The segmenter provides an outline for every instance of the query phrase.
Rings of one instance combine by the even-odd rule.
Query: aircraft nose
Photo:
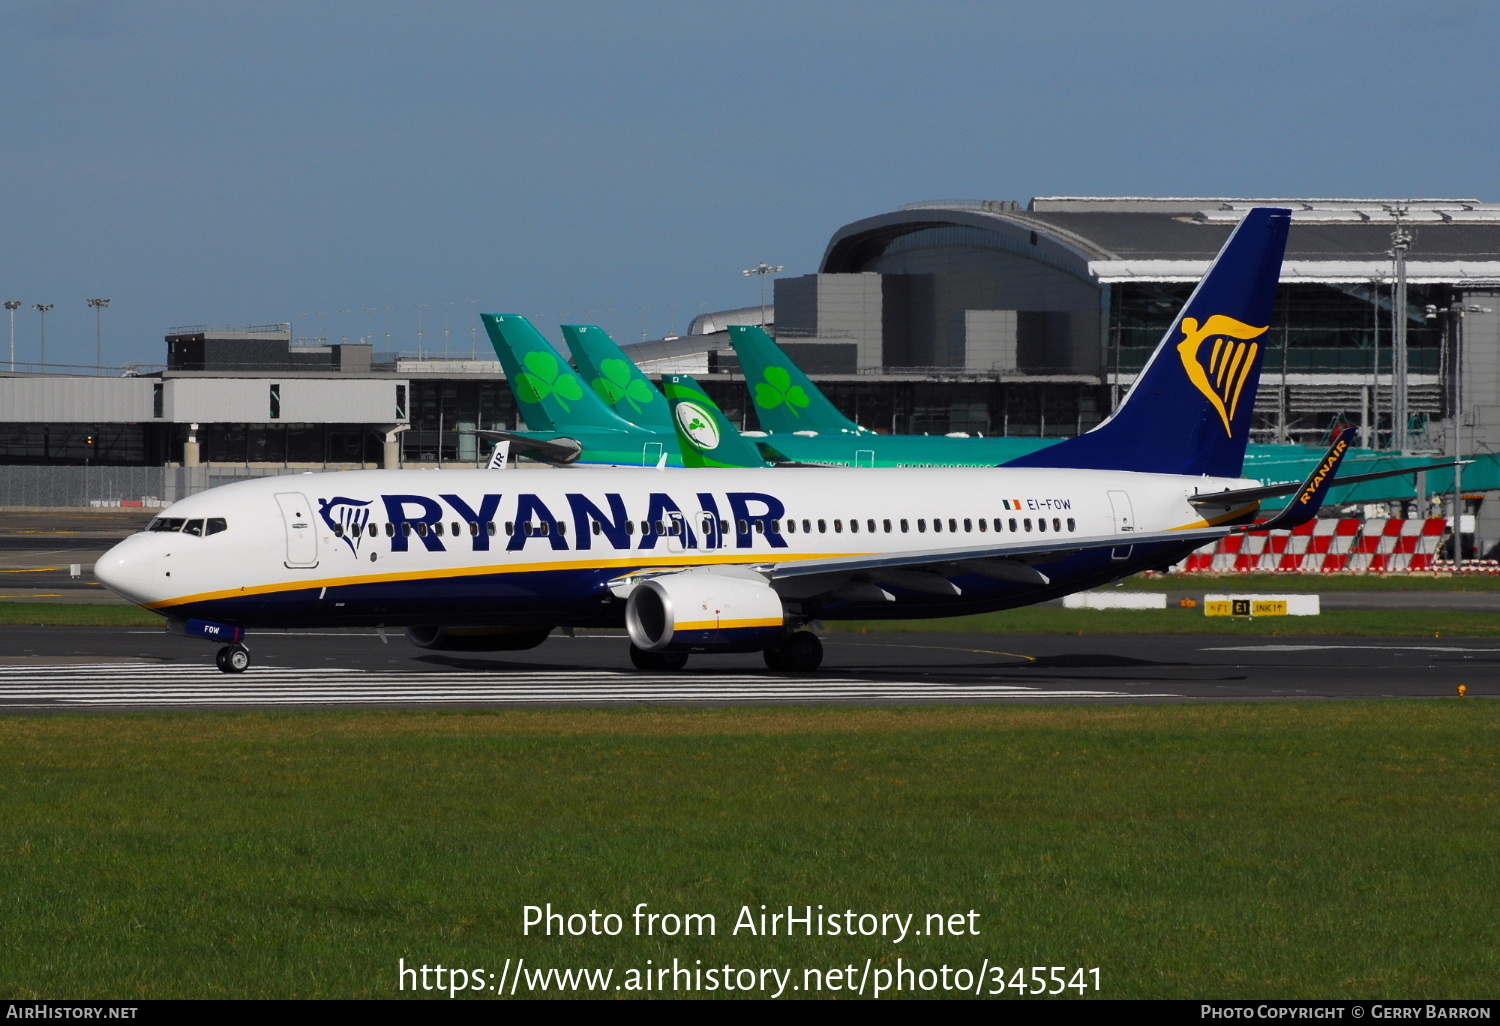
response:
[[[132,535],[103,554],[95,564],[94,571],[98,580],[116,594],[136,604],[144,604],[154,600],[150,592],[154,583],[155,545],[147,534]]]

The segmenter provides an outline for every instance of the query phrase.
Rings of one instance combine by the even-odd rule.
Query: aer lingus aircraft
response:
[[[528,430],[513,432],[482,432],[486,436],[511,443],[513,450],[560,464],[631,466],[682,465],[676,435],[670,426],[651,428],[627,421],[612,411],[593,386],[586,383],[525,317],[509,314],[482,314],[481,318],[503,367]],[[656,393],[657,406],[665,412],[665,403]]]
[[[1237,530],[1290,527],[1315,515],[1349,440],[1342,434],[1316,472],[1300,486],[1263,486],[1240,475],[1268,323],[1291,215],[1286,209],[1256,208],[1237,227],[1121,405],[1097,428],[999,468],[744,470],[573,469],[563,472],[374,470],[246,480],[202,492],[174,504],[98,560],[96,574],[113,591],[164,616],[175,631],[219,642],[218,665],[227,672],[244,671],[250,660],[243,634],[259,629],[400,624],[419,647],[501,651],[540,645],[553,627],[626,626],[633,664],[643,668],[679,668],[691,652],[763,651],[771,668],[809,671],[821,661],[821,643],[805,626],[814,619],[938,617],[1024,606],[1175,562],[1206,542]],[[1252,524],[1261,499],[1296,492],[1296,500],[1270,522]],[[557,384],[560,368],[533,368],[544,383]]]
[[[764,434],[749,436],[759,451],[752,466],[762,461],[803,466],[860,466],[865,467],[994,466],[1054,443],[1055,439],[1007,437],[883,436],[860,426],[845,417],[760,328],[730,328],[731,338],[741,359]],[[648,430],[671,431],[671,420],[660,392],[608,335],[597,326],[565,325],[563,331],[580,370],[617,415]],[[755,346],[742,341],[752,331],[758,338]],[[557,418],[560,430],[567,431],[567,418]]]
[[[711,457],[709,465],[753,467],[765,464],[810,466],[995,466],[1059,442],[1052,438],[879,435],[845,417],[763,329],[757,326],[730,326],[730,336],[749,385],[762,433],[742,433],[725,421],[726,435],[740,433],[748,442],[734,447],[735,457],[722,448]],[[656,434],[670,434],[674,428],[664,396],[601,327],[565,324],[562,329],[580,373],[607,406],[624,420]],[[1259,478],[1280,481],[1300,481],[1321,461],[1324,450],[1288,445],[1248,445],[1245,470]],[[1344,463],[1345,471],[1382,471],[1424,467],[1430,460],[1352,447]],[[1389,495],[1411,493],[1410,484],[1395,487],[1361,473],[1364,486],[1339,487],[1332,498],[1337,502],[1376,501]],[[574,424],[568,411],[552,410],[553,423],[565,434]],[[581,462],[597,462],[587,450],[582,451]],[[704,465],[683,454],[686,466]]]

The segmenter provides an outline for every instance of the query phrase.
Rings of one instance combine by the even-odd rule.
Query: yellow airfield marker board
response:
[[[1204,596],[1204,611],[1206,616],[1245,616],[1249,617],[1270,616],[1297,616],[1320,615],[1319,595],[1213,594]]]

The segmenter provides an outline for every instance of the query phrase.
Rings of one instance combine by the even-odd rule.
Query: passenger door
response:
[[[301,493],[283,492],[275,495],[283,519],[286,545],[285,564],[288,568],[309,568],[318,566],[317,537],[309,503]]]

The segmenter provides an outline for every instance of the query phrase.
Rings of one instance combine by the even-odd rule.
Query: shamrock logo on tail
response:
[[[592,387],[606,403],[612,406],[618,405],[622,399],[628,403],[633,411],[639,412],[642,406],[650,403],[653,398],[653,393],[648,383],[640,378],[633,378],[629,364],[621,359],[606,359],[600,365],[602,376],[592,381]]]
[[[583,396],[583,390],[576,375],[561,372],[558,359],[553,355],[539,350],[525,353],[524,362],[527,370],[519,374],[515,390],[524,402],[539,403],[550,395],[554,397],[565,412],[571,410],[566,400],[580,400]]]
[[[689,439],[701,449],[710,451],[717,448],[721,438],[719,430],[712,417],[702,406],[692,402],[680,402],[676,409],[676,416],[679,424]]]
[[[804,389],[799,385],[792,385],[790,372],[780,366],[770,366],[765,371],[765,381],[755,386],[755,403],[762,408],[771,409],[784,403],[789,412],[798,417],[797,407],[807,408],[810,404],[810,399]]]

